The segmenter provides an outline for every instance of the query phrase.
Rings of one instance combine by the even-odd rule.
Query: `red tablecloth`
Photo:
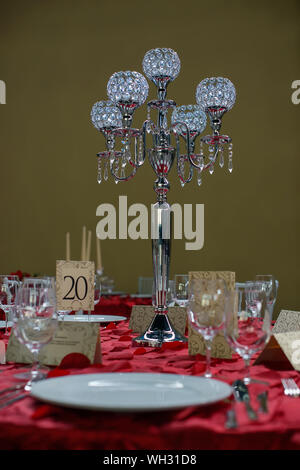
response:
[[[259,414],[258,421],[250,421],[247,416],[244,405],[240,403],[235,404],[239,426],[237,430],[228,430],[224,427],[226,411],[232,404],[224,402],[204,407],[190,407],[175,411],[143,413],[124,413],[100,412],[68,409],[41,403],[30,397],[0,410],[0,449],[7,449],[125,449],[162,450],[181,449],[300,449],[300,400],[283,396],[280,377],[293,377],[300,386],[299,374],[295,371],[272,370],[263,365],[251,366],[253,377],[262,378],[269,382],[269,414]],[[202,375],[205,361],[202,356],[190,357],[186,345],[178,343],[163,346],[161,350],[149,348],[133,348],[130,342],[135,335],[128,329],[128,320],[101,329],[103,364],[91,365],[85,363],[71,364],[66,363],[52,371],[52,375],[113,372],[153,372],[174,373],[190,375]],[[213,373],[222,375],[230,383],[243,375],[243,362],[235,355],[232,360],[213,360],[212,368]],[[16,365],[0,365],[1,388],[17,382],[13,376],[16,370]],[[258,392],[265,390],[265,386],[253,384],[250,388],[254,408],[259,409],[255,398]],[[114,314],[124,313],[117,309]]]

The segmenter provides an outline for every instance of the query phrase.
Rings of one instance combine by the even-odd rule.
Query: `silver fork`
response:
[[[299,388],[294,380],[295,379],[281,379],[282,384],[284,388],[284,394],[291,397],[295,397],[296,398],[300,396],[300,388]]]

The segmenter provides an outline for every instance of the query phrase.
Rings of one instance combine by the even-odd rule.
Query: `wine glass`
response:
[[[189,300],[189,294],[188,290],[189,282],[189,275],[178,274],[176,275],[175,276],[175,302],[181,307],[186,307],[187,304]]]
[[[244,359],[245,367],[245,376],[243,380],[246,385],[252,382],[262,382],[250,378],[250,361],[253,355],[263,349],[269,340],[271,333],[271,315],[267,305],[266,293],[261,283],[257,282],[247,281],[243,287],[239,287],[228,293],[225,312],[224,333],[227,340],[232,349],[240,355]]]
[[[15,335],[22,345],[23,343],[33,355],[33,364],[30,373],[29,379],[24,388],[26,391],[30,391],[33,382],[45,378],[45,374],[40,366],[38,358],[41,349],[52,340],[58,323],[57,320],[56,307],[55,290],[50,287],[21,287],[18,291],[16,298],[16,303],[13,312],[13,328]]]
[[[0,308],[4,311],[5,315],[5,335],[7,334],[8,328],[8,324],[15,301],[17,292],[21,284],[17,276],[7,275],[0,275]]]
[[[94,307],[99,303],[101,296],[101,285],[100,276],[97,274],[95,274],[94,281]],[[90,318],[91,311],[89,309],[88,314],[88,321],[90,321],[91,316]]]
[[[274,307],[276,301],[279,282],[275,279],[273,275],[256,275],[256,281],[262,283],[267,295],[267,303],[271,316],[271,321],[272,319]]]
[[[188,316],[191,327],[203,336],[206,348],[206,370],[203,377],[211,378],[212,374],[210,368],[212,342],[217,333],[223,328],[225,307],[226,303],[227,289],[224,280],[212,280],[194,279],[190,281],[189,290],[189,298],[187,308]]]
[[[175,282],[174,280],[170,280],[168,281],[167,298],[167,303],[168,307],[173,307],[175,304]]]

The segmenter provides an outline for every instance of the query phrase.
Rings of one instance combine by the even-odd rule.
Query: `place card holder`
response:
[[[69,322],[59,321],[58,327],[51,342],[43,347],[39,355],[39,359],[42,364],[53,366],[57,366],[65,356],[71,353],[80,353],[86,356],[91,362],[97,364],[101,363],[101,351],[100,324],[92,322]],[[20,343],[12,329],[6,353],[6,358],[7,362],[12,362],[26,364],[32,363],[33,357],[31,353],[26,346]]]
[[[255,364],[266,364],[266,365],[284,369],[290,369],[294,368],[295,370],[300,371],[300,312],[296,311],[282,310],[279,315],[272,330],[272,335],[269,342],[254,363]]]
[[[233,291],[235,290],[235,272],[227,271],[194,271],[189,273],[189,280],[197,279],[204,280],[224,280],[228,290]],[[226,340],[222,331],[219,331],[215,337],[212,344],[211,356],[215,358],[222,358],[231,359],[233,351]],[[206,349],[203,337],[189,325],[188,328],[188,350],[190,355],[200,354],[205,355],[206,353]]]
[[[135,333],[142,334],[150,325],[155,314],[154,307],[147,305],[137,305],[132,307],[132,309],[129,324],[129,328]],[[168,316],[173,328],[183,335],[185,335],[186,328],[187,324],[187,316],[186,309],[181,307],[176,306],[174,307],[168,307]]]

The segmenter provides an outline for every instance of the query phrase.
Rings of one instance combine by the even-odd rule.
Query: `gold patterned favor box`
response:
[[[263,363],[276,365],[278,364],[280,368],[289,369],[294,368],[295,370],[300,371],[300,312],[294,311],[282,310],[279,315],[275,324],[272,330],[272,334],[271,339],[257,359],[256,359],[255,364]]]
[[[143,305],[137,305],[132,308],[130,319],[129,326],[135,333],[141,334],[144,333],[149,326],[155,314],[153,306]],[[169,307],[168,312],[168,316],[170,321],[172,325],[177,331],[183,335],[185,335],[186,326],[187,322],[187,316],[186,309],[181,307]]]
[[[196,271],[192,272],[189,272],[189,277],[190,281],[194,279],[207,280],[224,280],[228,290],[233,291],[235,288],[235,272],[225,271]],[[212,347],[211,356],[215,358],[224,358],[231,359],[233,351],[225,339],[223,332],[218,332],[212,343]],[[206,351],[204,340],[202,336],[193,329],[192,329],[189,323],[188,332],[189,332],[188,341],[188,346],[189,354],[192,355],[200,354],[205,355]]]

